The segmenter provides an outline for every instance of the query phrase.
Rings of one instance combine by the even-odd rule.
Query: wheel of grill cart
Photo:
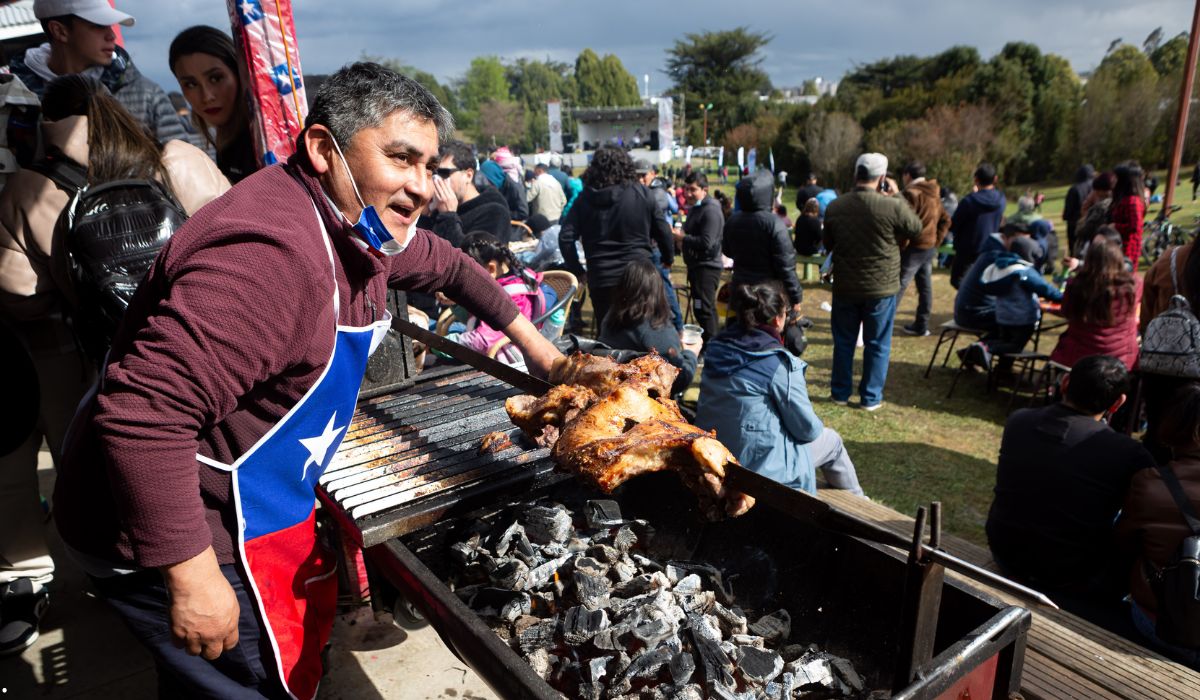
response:
[[[421,629],[429,625],[428,621],[418,609],[407,599],[403,595],[398,595],[393,603],[392,610],[394,623],[402,629],[412,631]]]

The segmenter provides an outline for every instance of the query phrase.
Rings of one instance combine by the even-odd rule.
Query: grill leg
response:
[[[944,575],[944,569],[941,565],[928,561],[923,543],[927,509],[919,507],[917,514],[909,557],[902,613],[893,689],[899,690],[911,684],[921,670],[933,657]],[[940,543],[940,503],[934,501],[930,510],[931,537],[929,546],[936,549]]]

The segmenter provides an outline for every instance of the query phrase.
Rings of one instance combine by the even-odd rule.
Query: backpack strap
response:
[[[48,178],[69,195],[74,196],[88,185],[87,174],[87,168],[65,156],[52,153],[31,165],[29,169]]]
[[[1177,268],[1176,261],[1176,255],[1180,247],[1177,246],[1172,248],[1170,258],[1170,269],[1173,288],[1173,295],[1178,294]]]
[[[1184,518],[1189,528],[1194,536],[1200,536],[1200,520],[1193,509],[1190,501],[1177,477],[1169,465],[1158,465],[1157,468],[1163,481]]]

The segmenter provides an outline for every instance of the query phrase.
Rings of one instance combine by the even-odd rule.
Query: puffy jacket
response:
[[[715,198],[706,196],[699,204],[691,207],[683,226],[684,237],[682,243],[683,258],[688,268],[697,267],[722,268],[722,240],[725,221],[721,206]]]
[[[913,211],[901,198],[882,195],[871,188],[857,188],[832,202],[825,213],[824,240],[826,248],[832,251],[834,270],[833,293],[835,297],[855,301],[863,301],[893,296],[899,291],[900,273],[900,246],[918,237],[921,232],[922,224]]]
[[[978,257],[963,278],[958,289],[954,305],[954,321],[964,327],[986,330],[995,325],[996,298],[983,290],[982,273],[991,265],[999,254],[1006,251],[999,233],[988,235],[982,245]]]
[[[1044,279],[1031,263],[1026,261],[1016,254],[1007,251],[997,255],[994,261],[982,271],[981,279],[983,291],[996,297],[996,321],[998,325],[1017,326],[1028,326],[1036,324],[1040,316],[1038,296],[1059,302],[1063,294]]]
[[[60,291],[55,279],[62,279],[66,271],[52,269],[51,258],[56,221],[68,202],[68,196],[46,177],[30,170],[22,170],[10,176],[0,198],[0,314],[20,324],[30,322],[42,322],[60,315]],[[177,198],[189,216],[228,189],[230,185],[212,160],[200,150],[182,141],[175,140],[164,146],[162,159]],[[57,147],[68,157],[80,163],[88,163],[87,117],[74,116],[55,122],[43,123],[43,136],[48,144]]]
[[[1000,230],[1006,203],[1005,195],[995,188],[974,192],[961,200],[952,218],[951,229],[954,234],[954,248],[957,253],[969,257],[975,255],[982,245],[987,236]]]
[[[734,260],[733,284],[751,284],[773,279],[782,282],[792,304],[802,301],[803,293],[795,270],[796,262],[795,249],[784,223],[772,210],[774,183],[770,170],[759,170],[752,176],[738,181],[735,195],[740,209],[725,224],[722,247],[724,254]]]
[[[670,227],[658,214],[654,198],[648,188],[641,184],[632,182],[599,189],[587,187],[576,201],[562,225],[559,237],[559,246],[568,270],[579,270],[575,241],[581,241],[587,258],[589,287],[608,288],[616,285],[627,263],[637,259],[650,259],[653,246],[657,245],[662,256],[662,265],[671,265],[674,256],[673,243]]]
[[[951,219],[945,210],[940,197],[940,187],[936,180],[924,179],[910,183],[901,193],[923,224],[920,235],[909,244],[910,248],[924,250],[941,246],[949,230]]]
[[[111,63],[103,68],[98,66],[83,72],[87,75],[97,78],[129,112],[147,128],[161,145],[171,140],[189,141],[189,133],[182,119],[172,105],[167,95],[159,85],[142,75],[133,63],[128,53],[121,47],[117,47]],[[25,50],[25,54],[13,58],[9,68],[29,89],[42,98],[52,77],[46,62],[50,51],[48,43]]]
[[[806,445],[821,435],[824,426],[813,410],[805,382],[806,363],[785,350],[777,337],[761,329],[746,330],[735,322],[710,342],[706,349],[695,425],[708,430],[716,430],[717,436],[745,467],[792,488],[816,493],[815,469]]]

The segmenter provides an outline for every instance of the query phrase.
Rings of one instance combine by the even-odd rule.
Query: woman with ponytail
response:
[[[556,300],[548,300],[545,291],[550,288],[541,285],[541,274],[525,267],[508,247],[491,234],[477,231],[467,235],[462,244],[463,251],[490,273],[515,302],[520,313],[531,321],[542,315]],[[505,333],[468,314],[462,307],[455,306],[455,314],[466,323],[464,331],[448,335],[455,342],[485,354],[493,344],[506,337]],[[507,364],[523,363],[523,359],[518,349],[512,345],[506,345],[496,357]]]
[[[816,493],[815,468],[819,466],[830,486],[862,495],[853,464],[838,433],[822,424],[812,408],[804,375],[807,364],[784,348],[782,336],[791,302],[778,281],[772,280],[733,288],[731,305],[737,317],[707,346],[695,424],[707,430],[717,430],[717,437],[733,452],[745,467],[798,490]]]

